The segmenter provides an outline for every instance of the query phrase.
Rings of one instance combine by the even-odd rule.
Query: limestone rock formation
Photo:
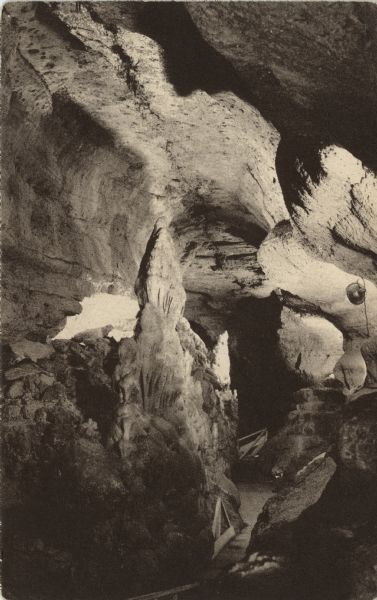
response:
[[[284,538],[290,535],[292,524],[299,519],[303,512],[318,501],[321,497],[325,488],[335,473],[336,465],[332,458],[323,454],[308,463],[297,475],[293,485],[286,487],[274,497],[267,501],[252,533],[249,548],[250,553],[256,550],[262,550],[268,548],[275,547],[278,551],[284,549],[284,544],[290,544],[290,540]]]
[[[369,388],[373,388],[377,387],[377,338],[373,336],[372,338],[363,343],[360,350],[366,364],[367,373],[365,382],[365,386]]]
[[[268,501],[252,533],[249,555],[240,572],[241,576],[250,578],[254,582],[258,570],[255,566],[255,558],[263,554],[273,567],[267,580],[273,585],[277,576],[280,585],[288,585],[290,594],[296,594],[299,598],[307,588],[310,597],[342,598],[345,594],[353,598],[373,598],[377,585],[375,570],[375,550],[377,489],[375,483],[376,461],[376,393],[366,390],[347,403],[339,403],[331,416],[319,407],[318,416],[323,428],[317,427],[317,431],[322,431],[322,443],[327,436],[327,449],[331,454],[331,458],[324,452],[311,459],[311,453],[316,449],[315,430],[312,429],[312,440],[307,445],[293,436],[289,440],[288,427],[283,430],[267,444],[266,453],[271,453],[275,442],[276,461],[285,464],[286,474],[279,482],[278,491],[274,498]],[[304,419],[301,429],[311,428],[311,423]],[[326,460],[331,461],[327,478],[325,466]],[[318,480],[311,488],[310,479],[317,476]],[[299,459],[306,461],[304,468],[299,468]],[[278,569],[285,565],[284,576]],[[303,390],[305,397],[313,390]],[[336,562],[331,561],[331,557],[336,557]],[[322,474],[324,484],[321,488]],[[314,503],[308,506],[314,497]]]
[[[290,480],[296,476],[297,472],[317,456],[334,448],[337,444],[338,434],[342,421],[342,412],[344,404],[344,396],[341,390],[331,386],[331,380],[325,384],[311,388],[303,388],[294,394],[295,408],[288,413],[286,422],[276,435],[271,437],[261,451],[260,460],[261,467],[264,473]]]
[[[183,282],[187,295],[186,314],[223,332],[226,316],[240,297],[265,297],[280,288],[285,305],[327,317],[351,340],[366,336],[363,309],[348,304],[344,292],[347,285],[362,274],[366,279],[371,334],[376,327],[375,300],[375,176],[370,167],[371,128],[355,117],[355,107],[370,106],[374,79],[367,60],[373,47],[374,6],[332,8],[323,25],[323,8],[301,6],[265,8],[254,4],[166,6],[91,3],[77,12],[72,5],[53,3],[36,5],[9,5],[3,13],[6,69],[4,109],[6,113],[4,167],[5,197],[4,272],[4,330],[6,337],[30,336],[41,341],[61,328],[64,317],[81,311],[79,303],[86,295],[110,289],[121,293],[132,290],[151,228],[159,217],[171,224],[183,264]],[[322,38],[332,36],[336,14],[340,18],[338,43],[329,45],[334,60],[330,69]],[[339,129],[344,114],[339,105],[346,98],[355,128]],[[313,54],[300,53],[300,61],[291,62],[306,39],[312,40]],[[284,138],[253,106],[263,101],[264,113],[282,132]],[[318,108],[324,102],[335,118],[328,120]],[[199,59],[195,70],[189,67],[193,54]],[[344,85],[351,87],[355,96],[345,96]],[[324,89],[332,91],[326,99],[318,100]],[[293,122],[299,131],[286,135]],[[325,57],[326,68],[317,69]],[[272,35],[275,44],[265,44]],[[314,72],[308,83],[307,71]]]
[[[266,9],[265,5],[238,2],[234,5],[207,3],[187,4],[190,15],[206,40],[232,64],[241,78],[253,104],[262,108],[278,129],[290,139],[313,136],[319,139],[338,138],[341,144],[375,165],[374,115],[376,88],[374,54],[377,41],[375,26],[377,17],[376,8],[373,4],[345,4],[319,7],[309,3],[285,5],[276,3]],[[309,44],[311,52],[306,51]]]
[[[135,291],[142,309],[149,303],[159,310],[166,317],[173,320],[174,325],[183,312],[186,296],[183,288],[181,270],[176,258],[176,251],[166,225],[157,222],[148,243],[146,252],[141,263],[138,278],[136,282]]]
[[[214,357],[212,367],[215,374],[223,385],[230,385],[230,366],[229,349],[228,344],[229,336],[227,330],[219,336],[216,346],[214,348],[213,353]]]
[[[343,354],[343,337],[340,331],[329,322],[322,318],[315,316],[302,315],[284,307],[281,314],[282,325],[279,331],[279,347],[288,369],[296,373],[307,383],[318,383],[332,374],[337,361]]]
[[[50,345],[19,341],[10,346],[5,370],[6,396],[3,413],[3,451],[6,485],[4,508],[6,550],[8,558],[4,578],[5,589],[24,595],[26,584],[36,594],[54,593],[54,585],[59,585],[64,594],[76,593],[91,594],[100,586],[102,593],[116,594],[125,587],[136,592],[176,583],[194,576],[211,555],[213,543],[211,521],[218,496],[222,496],[236,531],[241,527],[238,491],[228,478],[236,453],[237,404],[228,384],[216,376],[211,365],[212,355],[181,314],[184,296],[174,244],[166,227],[158,226],[152,233],[140,270],[137,286],[141,309],[135,337],[122,339],[119,344],[112,338],[94,336],[93,330],[71,340],[56,340]],[[16,579],[19,571],[26,573],[26,578]]]
[[[8,114],[9,127],[5,132],[4,178],[7,194],[6,220],[9,225],[4,236],[4,258],[7,275],[4,296],[6,335],[16,335],[33,329],[33,336],[43,339],[46,333],[56,333],[64,316],[80,312],[79,299],[110,286],[119,291],[132,289],[151,229],[160,216],[172,223],[178,237],[183,258],[193,264],[184,275],[185,286],[195,294],[206,294],[210,288],[221,298],[231,290],[242,294],[244,280],[252,283],[260,277],[254,257],[256,248],[253,231],[258,239],[287,214],[273,163],[279,138],[276,130],[230,88],[215,97],[200,89],[185,97],[166,77],[164,62],[168,58],[155,34],[144,35],[143,14],[149,7],[94,3],[77,13],[71,4],[58,4],[10,5],[3,15],[7,52],[6,97],[4,109]],[[26,272],[30,285],[21,293],[19,286]],[[234,283],[234,272],[239,270],[238,283]],[[185,15],[183,6],[176,9]],[[197,270],[204,272],[198,280]]]
[[[217,479],[225,477],[223,469],[234,460],[235,446],[236,400],[229,388],[229,372],[221,378],[213,371],[208,352],[203,342],[192,331],[187,321],[181,318],[185,295],[181,280],[180,268],[173,242],[167,228],[158,222],[151,235],[140,268],[136,288],[140,303],[140,313],[135,340],[127,338],[120,343],[119,362],[114,376],[120,390],[120,404],[109,442],[117,444],[123,456],[132,451],[134,436],[138,434],[138,423],[144,428],[150,419],[149,415],[154,415],[152,422],[156,428],[156,422],[174,438],[179,445],[201,461],[207,488],[213,490],[217,485]]]
[[[4,578],[11,595],[40,597],[53,598],[57,587],[64,587],[68,597],[135,593],[193,578],[212,552],[210,522],[216,497],[221,496],[236,529],[240,526],[239,498],[231,480],[231,467],[237,456],[236,437],[266,425],[270,437],[260,457],[264,473],[279,475],[279,491],[257,524],[241,574],[292,564],[316,598],[371,600],[376,596],[375,560],[376,520],[376,351],[377,319],[376,38],[377,8],[373,3],[285,3],[13,2],[3,8],[3,126],[2,181],[3,188],[2,291],[4,390],[3,425],[4,488],[4,540],[9,553]],[[106,304],[104,321],[74,330],[75,339],[65,340],[67,318],[84,314],[90,301],[124,300],[124,319],[112,314],[114,303]],[[349,284],[365,284],[365,303],[353,304],[346,295]],[[111,334],[116,321],[119,326],[116,341]]]
[[[367,368],[363,357],[359,349],[348,350],[341,356],[334,369],[334,377],[343,384],[343,388],[346,394],[352,394],[364,386],[367,373]]]
[[[288,199],[291,216],[290,221],[277,226],[265,239],[258,252],[258,259],[266,275],[264,285],[278,288],[283,301],[289,306],[301,311],[324,316],[339,328],[349,344],[358,346],[369,335],[373,335],[376,325],[376,308],[375,265],[376,219],[373,212],[376,198],[376,186],[375,175],[344,150],[333,146],[312,151],[311,163],[305,154],[301,158],[299,152],[292,157],[292,175],[285,193]],[[361,274],[365,276],[367,320],[364,305],[353,305],[346,296],[346,289],[348,285],[358,279]],[[360,209],[355,208],[354,192],[358,194]],[[338,233],[343,226],[342,236]],[[331,210],[328,200],[331,196]]]

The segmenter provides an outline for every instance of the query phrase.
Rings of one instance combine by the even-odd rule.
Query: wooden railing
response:
[[[268,438],[268,434],[267,429],[262,429],[248,435],[238,439],[239,453],[239,459],[241,460],[247,456],[256,456],[261,448],[266,442]]]
[[[222,501],[220,495],[217,499],[212,527],[212,531],[214,539],[214,550],[212,558],[215,558],[224,547],[235,535],[235,531],[231,523],[226,510],[225,506]],[[222,532],[223,527],[221,526],[225,524],[226,529]]]
[[[218,496],[216,503],[212,527],[212,531],[214,539],[214,550],[212,558],[215,558],[230,540],[236,536],[235,531],[230,521],[224,504],[220,496]],[[267,429],[262,429],[243,437],[238,440],[240,460],[248,455],[255,455],[267,440]],[[170,600],[179,600],[179,595],[188,591],[199,587],[200,583],[197,582],[166,590],[154,592],[126,599],[129,600],[156,600],[160,598],[170,598]]]
[[[179,595],[185,592],[196,588],[200,585],[198,581],[194,583],[188,584],[166,590],[149,593],[144,595],[136,596],[126,599],[129,600],[156,600],[160,598],[165,598],[170,597],[171,600],[178,600]]]

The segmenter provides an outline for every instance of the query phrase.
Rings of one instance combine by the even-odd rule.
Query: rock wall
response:
[[[375,338],[377,329],[376,250],[376,70],[374,65],[376,8],[373,4],[247,3],[175,3],[113,2],[67,3],[16,3],[3,8],[3,263],[2,294],[5,349],[4,461],[7,483],[4,536],[11,560],[6,565],[6,585],[38,590],[39,580],[50,598],[58,581],[69,593],[107,594],[116,581],[120,592],[177,581],[193,573],[211,552],[209,525],[215,497],[222,494],[235,525],[239,525],[237,496],[228,477],[235,453],[236,397],[217,368],[223,363],[216,345],[227,330],[232,383],[239,391],[242,434],[265,424],[277,435],[266,446],[263,457],[266,472],[284,475],[279,500],[264,512],[285,522],[271,538],[298,561],[304,580],[324,598],[329,571],[323,566],[339,555],[339,593],[352,590],[356,598],[370,599],[360,573],[373,591],[375,470]],[[140,307],[135,335],[120,342],[93,338],[93,331],[76,340],[45,343],[63,329],[66,317],[80,313],[82,299],[107,292],[138,299]],[[345,288],[354,281],[365,282],[366,305],[349,303]],[[259,523],[250,552],[267,549],[268,523]],[[305,540],[311,540],[313,564],[305,563]],[[323,588],[315,586],[316,572],[324,572]],[[337,515],[343,494],[348,495],[344,514]],[[291,519],[284,518],[292,502],[298,508]]]
[[[287,141],[310,140],[321,141],[326,144],[336,139],[338,144],[348,149],[356,156],[375,166],[376,148],[374,134],[376,125],[375,114],[376,70],[374,56],[377,40],[375,26],[377,16],[376,7],[372,3],[360,4],[335,4],[330,7],[326,5],[276,3],[269,5],[237,2],[231,5],[207,2],[199,4],[188,3],[187,9],[205,39],[232,64],[242,79],[252,104],[258,107],[271,120]],[[309,44],[311,52],[306,51]]]
[[[79,594],[94,597],[146,591],[191,580],[209,559],[213,551],[212,522],[217,496],[222,496],[236,530],[243,524],[238,514],[239,498],[228,474],[236,455],[237,402],[227,383],[220,382],[211,366],[211,355],[204,344],[181,315],[185,298],[173,243],[165,226],[157,224],[150,238],[136,285],[141,309],[135,337],[122,339],[118,344],[114,339],[94,337],[99,331],[83,334],[80,340],[56,340],[49,345],[25,340],[12,344],[4,357],[5,375],[5,398],[3,414],[3,456],[5,490],[3,507],[5,564],[4,592],[25,599],[31,592],[43,598]]]
[[[220,94],[211,95],[210,90],[192,88],[185,95],[168,77],[166,64],[174,52],[179,59],[185,46],[185,37],[174,36],[175,48],[165,48],[162,37],[172,34],[171,20],[162,6],[90,3],[77,13],[72,3],[32,4],[12,4],[2,13],[5,44],[5,82],[4,177],[6,230],[4,236],[4,334],[9,337],[31,335],[42,341],[60,329],[64,316],[80,312],[79,300],[95,291],[122,291],[132,289],[149,235],[156,220],[163,216],[174,228],[183,262],[192,266],[185,271],[184,279],[187,292],[203,298],[209,291],[223,301],[230,290],[243,290],[243,280],[252,282],[259,277],[254,258],[257,241],[287,213],[276,176],[274,161],[279,138],[275,129],[252,107],[238,97],[234,81],[228,83]],[[215,58],[206,58],[198,35],[192,51],[201,50],[202,67],[210,71],[215,60],[219,76],[232,79],[226,66],[217,64]],[[181,31],[187,28],[184,6],[173,8]],[[158,24],[159,32],[146,31],[145,21]],[[239,284],[234,284],[235,270],[239,271]],[[152,10],[150,20],[144,13]],[[153,21],[153,9],[158,13]]]
[[[370,4],[364,11],[352,5],[333,10],[319,29],[312,24],[322,22],[322,8],[254,5],[177,5],[93,2],[76,11],[73,4],[10,5],[3,12],[4,50],[4,146],[3,327],[6,340],[21,337],[44,341],[62,329],[65,317],[80,312],[82,299],[95,293],[133,294],[133,286],[152,226],[161,217],[170,227],[180,259],[186,296],[185,316],[212,345],[225,330],[238,329],[237,315],[242,299],[269,297],[275,291],[284,306],[300,314],[291,332],[301,339],[301,314],[325,318],[342,331],[346,346],[360,346],[367,333],[363,306],[352,306],[344,294],[348,284],[363,276],[366,280],[369,333],[373,336],[376,328],[375,247],[375,207],[376,187],[368,125],[339,130],[344,114],[338,104],[345,105],[344,83],[354,91],[353,101],[348,96],[350,115],[362,96],[363,114],[369,114],[374,69],[366,67],[374,38],[369,25],[376,11]],[[331,39],[335,30],[344,33],[329,45],[336,68],[316,68],[324,59],[323,37]],[[332,119],[326,121],[318,99],[330,83]],[[300,62],[291,62],[305,39],[313,41],[313,57],[300,53]],[[290,349],[283,359],[291,370]],[[272,35],[275,41],[270,48],[264,44]],[[355,39],[360,41],[359,54],[355,53]],[[313,68],[310,82],[304,73]],[[333,29],[336,13],[341,21]],[[322,349],[320,361],[329,353]]]

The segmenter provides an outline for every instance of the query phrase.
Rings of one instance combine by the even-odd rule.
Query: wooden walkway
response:
[[[173,600],[178,600],[180,595],[195,588],[199,587],[200,583],[196,582],[194,583],[180,586],[166,590],[154,592],[146,594],[140,596],[136,596],[126,599],[129,600],[157,600],[161,598],[167,598]]]
[[[258,453],[267,441],[268,437],[268,432],[266,428],[265,428],[245,436],[238,439],[239,457],[240,462],[248,456],[257,456]]]
[[[258,516],[268,498],[272,496],[272,484],[266,483],[239,483],[238,486],[241,497],[241,515],[246,525],[239,534],[232,539],[214,558],[203,576],[203,580],[211,580],[216,579],[236,563],[241,561],[244,557],[249,543],[251,531],[255,524]]]
[[[218,502],[215,513],[214,525],[214,529],[219,531],[214,531],[215,539],[218,535],[218,540],[227,541],[229,542],[217,552],[208,568],[203,574],[200,581],[170,589],[133,597],[126,600],[157,600],[161,598],[165,598],[169,600],[183,600],[188,595],[192,598],[190,592],[204,585],[204,590],[206,582],[210,583],[223,575],[234,564],[243,560],[249,543],[251,531],[264,504],[272,494],[272,485],[267,483],[241,483],[238,485],[241,497],[241,515],[246,525],[239,534],[233,537],[230,541],[226,540],[224,534],[220,535],[220,525],[222,508],[222,503]],[[228,518],[225,512],[226,520]],[[229,527],[225,533],[229,531]]]

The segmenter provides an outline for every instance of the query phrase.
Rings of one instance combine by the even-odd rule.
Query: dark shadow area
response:
[[[235,318],[229,326],[229,345],[231,364],[231,376],[232,386],[237,389],[239,402],[239,436],[246,435],[261,428],[267,427],[271,436],[281,427],[290,408],[292,393],[301,387],[302,383],[297,376],[288,372],[278,349],[278,336],[277,332],[281,325],[280,317],[281,305],[277,298],[272,297],[265,299],[248,298],[239,302]]]
[[[208,334],[207,330],[199,323],[193,320],[190,320],[190,324],[191,328],[203,341],[208,349],[213,349],[214,345],[214,341],[213,340]]]
[[[68,46],[75,50],[82,51],[86,49],[85,45],[79,38],[72,34],[69,28],[51,9],[52,8],[43,2],[35,2],[35,14],[38,19],[47,26],[66,42]]]
[[[289,91],[283,87],[268,65],[250,63],[247,67],[247,82],[242,79],[230,62],[204,40],[183,4],[167,2],[149,2],[144,4],[137,13],[137,27],[140,32],[152,38],[163,48],[166,74],[178,94],[185,96],[200,88],[211,95],[223,91],[231,91],[241,99],[256,107],[266,119],[271,121],[284,137],[317,136],[325,145],[331,143],[344,146],[371,168],[377,168],[377,111],[373,95],[362,86],[357,90],[353,89],[351,80],[347,88],[350,66],[339,64],[338,70],[344,72],[344,80],[335,81],[331,89],[313,90],[304,106],[298,105],[294,97],[295,90]]]
[[[297,205],[305,209],[304,203],[300,201],[299,192],[307,191],[310,194],[307,175],[314,184],[318,184],[323,171],[320,162],[320,151],[325,145],[318,140],[306,138],[297,138],[283,137],[278,146],[275,162],[276,170],[287,208],[291,215]]]
[[[210,94],[214,94],[221,91],[230,90],[243,99],[247,98],[247,90],[240,80],[235,70],[224,57],[223,57],[203,39],[183,4],[170,2],[147,2],[141,9],[138,16],[138,28],[140,32],[152,38],[163,48],[166,73],[168,79],[172,84],[179,95],[186,96],[199,88]]]
[[[72,343],[73,351],[70,356],[69,361],[74,370],[75,378],[75,393],[77,405],[85,420],[91,419],[97,424],[103,446],[105,445],[108,438],[109,432],[114,416],[114,412],[119,401],[119,397],[111,385],[112,377],[118,358],[117,351],[117,344],[111,339],[112,347],[109,353],[105,356],[97,357],[98,350],[96,348],[95,344],[85,347],[76,346],[79,350],[75,352],[75,347]]]

